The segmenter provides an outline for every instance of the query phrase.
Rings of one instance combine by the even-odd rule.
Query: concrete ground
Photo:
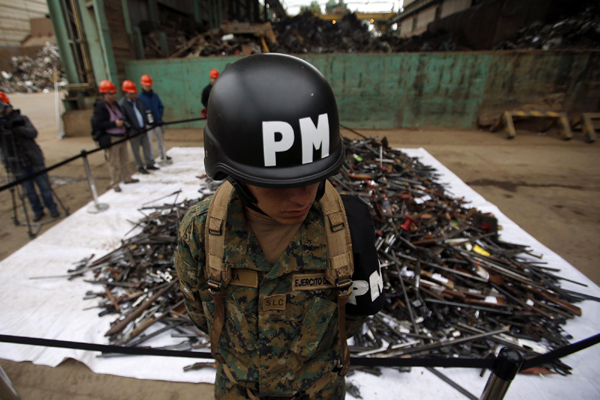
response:
[[[538,240],[568,261],[596,283],[600,285],[600,274],[596,261],[600,253],[596,242],[600,234],[600,143],[586,145],[577,131],[573,140],[565,143],[554,130],[544,136],[528,131],[518,130],[516,139],[508,140],[500,133],[473,130],[399,130],[380,131],[358,130],[365,135],[387,136],[392,147],[423,147],[474,189]],[[212,399],[212,385],[137,380],[93,373],[85,365],[70,359],[55,368],[0,360],[0,364],[5,370],[24,399],[75,399],[79,400],[114,399]],[[95,146],[90,136],[58,139],[52,94],[10,95],[12,103],[28,115],[39,130],[38,142],[45,153],[47,167],[78,153],[82,149],[90,149]],[[86,204],[91,198],[81,161],[77,160],[50,173],[57,194],[72,211]],[[15,227],[11,219],[12,209],[9,191],[0,194],[0,238],[3,244],[0,250],[1,260],[29,241],[25,227]],[[202,131],[189,129],[171,130],[166,135],[167,147],[198,147],[203,145]],[[108,170],[102,154],[98,153],[89,157],[99,194],[105,193],[109,180]],[[354,133],[342,131],[348,138],[357,138]],[[49,227],[51,223],[42,228],[41,233]]]

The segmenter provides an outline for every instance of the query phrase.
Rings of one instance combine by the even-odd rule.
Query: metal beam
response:
[[[94,14],[93,7],[89,6],[87,0],[77,0],[80,12],[82,25],[85,38],[89,52],[91,67],[96,84],[105,79],[109,79],[109,77],[106,73],[104,65],[105,65],[105,61],[103,55]]]
[[[71,46],[71,40],[68,33],[67,26],[68,22],[65,18],[60,0],[48,0],[48,7],[61,56],[61,60],[65,69],[66,76],[69,83],[74,84],[81,83],[79,77],[77,66]]]
[[[355,14],[358,20],[370,20],[372,19],[376,21],[386,21],[390,19],[396,15],[396,13],[364,13],[356,12]],[[317,16],[318,18],[329,21],[332,20],[336,20],[341,21],[345,15],[342,14],[322,14]]]
[[[418,0],[412,3],[394,17],[389,20],[390,25],[391,24],[399,22],[416,14],[422,11],[427,8],[442,3],[443,0]]]
[[[193,0],[194,10],[194,15],[196,23],[201,23],[201,17],[200,4],[200,0]]]
[[[95,18],[98,29],[99,40],[104,61],[104,70],[107,77],[114,83],[119,91],[120,87],[118,77],[118,72],[114,56],[112,41],[105,11],[104,0],[92,0],[92,2],[94,9]]]
[[[156,0],[149,0],[148,3],[150,20],[155,23],[159,23],[160,21],[158,5],[158,1]]]
[[[133,33],[136,46],[137,55],[138,59],[145,59],[145,55],[143,39],[141,32],[141,31],[138,26],[133,28]]]

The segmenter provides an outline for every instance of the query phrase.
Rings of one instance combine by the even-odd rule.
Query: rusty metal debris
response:
[[[387,139],[363,137],[357,140],[345,139],[346,161],[340,173],[330,179],[341,193],[357,197],[370,207],[376,230],[376,246],[379,256],[387,302],[383,311],[368,319],[361,332],[352,338],[351,351],[357,357],[419,357],[426,356],[492,358],[502,346],[515,348],[528,358],[568,344],[571,337],[562,327],[568,320],[581,315],[581,308],[571,304],[585,299],[600,300],[583,294],[561,288],[558,270],[548,265],[527,246],[501,241],[497,219],[470,207],[464,199],[454,197],[440,181],[435,170],[402,152],[389,147]],[[183,349],[207,347],[208,337],[194,326],[186,314],[172,259],[180,219],[193,202],[171,203],[144,206],[140,210],[145,216],[134,226],[142,231],[131,238],[125,239],[119,248],[91,263],[83,259],[68,276],[92,271],[93,277],[87,281],[101,286],[100,291],[87,293],[85,299],[99,299],[100,315],[119,314],[107,334],[111,343],[137,347],[152,337],[169,332],[186,340],[170,348]],[[539,367],[561,374],[568,374],[571,368],[559,361]],[[214,193],[220,182],[208,180],[199,190],[201,198]],[[380,369],[356,367],[368,373],[380,374]],[[161,328],[150,333],[146,329],[158,323]],[[190,370],[207,366],[202,364],[186,368]]]
[[[354,13],[346,14],[340,22],[325,21],[308,12],[293,17],[289,17],[274,23],[254,24],[239,22],[226,23],[219,28],[191,36],[181,36],[175,52],[170,58],[221,55],[248,55],[269,52],[292,54],[346,52],[366,52],[385,53],[405,51],[442,51],[465,50],[466,48],[458,43],[453,35],[445,32],[434,33],[426,32],[425,34],[408,38],[402,38],[392,35],[377,36],[370,32],[364,21],[360,21]],[[154,40],[152,49],[158,47],[158,41]],[[152,38],[147,38],[146,44]]]
[[[369,31],[367,21],[360,21],[354,13],[344,15],[343,19],[335,22],[321,19],[309,12],[305,12],[296,16],[285,18],[273,23],[253,24],[246,22],[226,22],[221,27],[200,33],[185,33],[180,29],[167,36],[177,44],[171,58],[184,57],[239,55],[247,55],[265,52],[273,52],[290,54],[321,53],[382,53],[436,51],[470,51],[467,38],[460,34],[455,34],[441,30],[435,32],[427,31],[420,35],[401,37],[397,31],[377,33]],[[498,43],[491,48],[500,50],[511,49],[600,49],[600,6],[591,3],[583,12],[550,24],[537,23],[531,26],[521,29],[515,38]],[[147,53],[165,56],[159,47],[159,40],[150,34],[145,40]]]
[[[93,277],[84,281],[101,286],[100,291],[88,291],[84,299],[99,299],[98,305],[89,308],[101,308],[99,315],[118,314],[118,318],[111,323],[111,327],[105,334],[113,345],[139,346],[152,338],[167,333],[183,340],[176,345],[161,347],[165,349],[187,350],[207,347],[208,337],[195,327],[188,316],[184,305],[172,259],[176,244],[179,221],[189,207],[198,201],[185,201],[177,204],[176,197],[174,202],[170,204],[143,206],[140,210],[145,216],[134,226],[142,231],[131,238],[123,240],[120,247],[84,267],[79,266],[78,272],[92,271]],[[171,195],[179,195],[178,191]]]
[[[519,350],[526,358],[566,345],[571,337],[561,327],[567,320],[581,315],[581,309],[571,303],[583,300],[585,296],[561,288],[557,270],[548,266],[526,246],[502,241],[499,237],[497,219],[470,207],[464,199],[454,198],[438,181],[439,176],[433,169],[397,150],[390,149],[385,139],[364,138],[352,141],[346,140],[347,158],[341,174],[331,179],[341,192],[358,197],[371,207],[376,230],[376,244],[384,279],[387,302],[384,310],[366,322],[361,335],[355,335],[351,350],[355,356],[381,357],[432,356],[488,358],[494,356],[501,345]],[[568,375],[570,367],[558,361],[544,367]]]
[[[538,22],[528,27],[521,29],[513,39],[500,42],[493,48],[496,50],[519,49],[542,50],[577,49],[598,49],[600,46],[600,5],[591,3],[581,11],[581,12],[553,23],[545,24]]]
[[[12,93],[16,92],[25,93],[30,93],[41,92],[54,89],[54,71],[56,70],[60,87],[66,86],[66,79],[57,45],[47,42],[43,49],[33,58],[26,56],[16,56],[11,58],[12,71],[0,71],[0,91],[7,93]]]

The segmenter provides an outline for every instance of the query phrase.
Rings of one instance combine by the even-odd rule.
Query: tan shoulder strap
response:
[[[209,292],[213,298],[215,305],[215,313],[210,334],[211,352],[214,359],[225,366],[224,359],[218,352],[218,345],[225,319],[225,309],[223,299],[223,290],[228,284],[231,279],[231,272],[229,268],[223,264],[224,248],[224,239],[226,226],[227,206],[234,187],[226,180],[217,190],[212,199],[209,207],[206,224],[205,239],[205,274],[209,288]],[[226,373],[231,374],[227,368]]]
[[[354,271],[352,247],[349,226],[342,200],[339,194],[329,181],[326,181],[325,193],[320,202],[325,218],[327,241],[327,249],[328,265],[326,276],[328,281],[339,288],[351,286],[351,278]]]
[[[341,352],[340,357],[339,373],[344,377],[348,371],[350,362],[350,353],[347,343],[345,306],[352,291],[352,277],[354,270],[352,246],[349,225],[341,197],[329,181],[326,181],[325,193],[320,202],[324,214],[327,239],[327,259],[328,267],[326,273],[327,280],[338,288],[338,299],[337,304],[340,347]]]
[[[206,258],[205,275],[208,281],[209,288],[215,290],[219,290],[228,284],[231,278],[231,271],[223,264],[225,227],[227,215],[227,206],[234,187],[226,180],[217,190],[212,199],[209,207],[206,224],[205,239],[205,254]]]

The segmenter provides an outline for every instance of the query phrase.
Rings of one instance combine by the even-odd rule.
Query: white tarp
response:
[[[145,203],[182,189],[178,200],[197,198],[201,181],[196,177],[203,174],[203,148],[174,148],[169,151],[175,162],[149,175],[139,176],[141,183],[122,186],[122,193],[106,192],[99,200],[110,205],[109,210],[99,214],[89,214],[84,207],[17,251],[0,263],[0,334],[6,334],[102,344],[108,343],[104,335],[115,315],[98,317],[99,308],[83,310],[96,304],[95,300],[82,300],[87,290],[99,291],[102,287],[86,283],[80,277],[68,282],[65,278],[43,279],[29,279],[38,276],[62,275],[78,261],[93,254],[99,257],[119,246],[121,239],[143,215],[137,210]],[[96,358],[100,353],[9,344],[0,344],[0,358],[16,361],[31,361],[39,365],[57,366],[66,358],[74,358],[84,363],[94,372],[144,379],[189,382],[214,382],[214,371],[209,369],[184,373],[181,367],[194,363],[193,359],[131,356],[111,358]],[[596,368],[600,365],[600,345],[562,359],[574,369],[572,376],[518,376],[508,392],[507,399],[600,399],[600,385]],[[464,197],[480,210],[494,213],[502,227],[502,240],[529,245],[537,253],[542,253],[549,266],[561,269],[560,275],[590,285],[586,288],[565,282],[564,287],[600,297],[600,289],[576,269],[524,231],[423,149],[403,149],[408,155],[419,157],[423,163],[435,167],[441,175],[441,182],[449,183],[448,189],[455,195]],[[359,373],[347,378],[359,387],[364,399],[463,399],[463,395],[423,368],[413,368],[411,374],[385,368],[381,377]],[[565,328],[577,341],[600,332],[600,303],[588,301],[578,304],[583,309],[583,317],[570,321]],[[483,390],[487,377],[481,378],[478,370],[460,369],[438,369],[478,397]],[[182,340],[162,335],[144,343],[154,347],[178,343]],[[172,196],[157,203],[172,203],[176,198]]]

